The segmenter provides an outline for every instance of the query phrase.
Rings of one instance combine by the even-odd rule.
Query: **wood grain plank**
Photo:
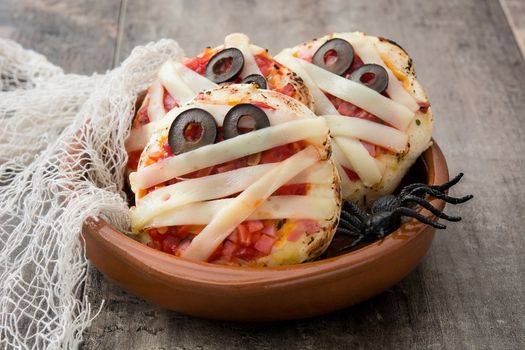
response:
[[[523,56],[525,57],[525,1],[521,0],[500,0],[501,5],[505,13],[514,35],[519,46]]]
[[[432,102],[436,120],[435,136],[447,156],[451,173],[466,172],[466,178],[452,193],[475,193],[475,201],[460,208],[448,207],[450,213],[463,215],[465,220],[438,234],[431,250],[420,266],[401,283],[371,300],[346,310],[307,320],[266,324],[247,324],[204,321],[164,310],[127,294],[92,269],[89,287],[89,298],[97,306],[103,298],[107,304],[86,335],[85,347],[92,349],[181,349],[278,348],[301,349],[333,348],[418,349],[516,349],[525,345],[525,238],[524,234],[525,220],[525,133],[523,113],[525,109],[525,65],[498,1],[452,0],[420,3],[417,7],[410,0],[370,1],[365,0],[285,1],[167,1],[151,2],[129,1],[122,30],[121,61],[135,45],[165,37],[176,38],[191,56],[205,46],[219,44],[225,34],[235,31],[247,32],[256,44],[274,51],[328,32],[360,30],[394,39],[412,54],[419,79],[427,89]]]
[[[0,36],[15,40],[24,46],[43,54],[53,63],[62,67],[68,72],[91,74],[93,71],[102,72],[113,67],[120,0],[115,0],[93,3],[80,0],[67,1],[51,0],[1,0],[0,5]]]

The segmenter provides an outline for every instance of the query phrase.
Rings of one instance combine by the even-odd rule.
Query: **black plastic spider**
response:
[[[354,239],[352,244],[345,246],[340,250],[350,250],[362,242],[367,242],[383,238],[400,227],[403,217],[410,217],[439,229],[445,229],[446,226],[436,221],[431,220],[417,212],[413,207],[418,204],[439,218],[451,221],[460,221],[461,217],[448,215],[434,207],[423,197],[427,195],[443,200],[448,203],[455,204],[463,203],[473,198],[472,194],[459,198],[446,195],[444,192],[459,182],[463,175],[462,172],[445,184],[431,186],[421,183],[416,183],[405,186],[398,195],[387,195],[376,200],[367,212],[352,202],[346,202],[342,209],[338,228],[335,234],[347,235]]]

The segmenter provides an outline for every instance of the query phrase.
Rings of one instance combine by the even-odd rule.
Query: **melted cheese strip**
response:
[[[388,66],[384,62],[380,56],[378,50],[377,50],[373,39],[378,40],[377,38],[368,38],[368,41],[360,45],[353,45],[356,52],[363,62],[376,64],[381,66],[387,71],[389,82],[386,91],[391,99],[403,105],[413,112],[419,110],[419,106],[415,98],[404,88],[402,83],[398,80]]]
[[[317,84],[320,89],[332,95],[349,102],[365,110],[401,130],[406,130],[414,117],[414,113],[404,106],[394,101],[359,83],[344,78],[305,61],[301,60],[300,62],[303,67]]]
[[[242,168],[222,173],[199,178],[191,179],[157,189],[137,201],[137,206],[131,210],[131,215],[133,230],[137,231],[141,229],[157,216],[172,211],[177,208],[192,203],[226,197],[244,190],[273,168],[277,167],[279,163],[272,163]],[[309,183],[314,184],[326,184],[330,181],[332,173],[329,162],[323,162],[314,165],[292,179],[287,184]]]
[[[324,142],[328,133],[328,128],[324,118],[306,119],[293,121],[257,130],[215,144],[209,145],[175,156],[164,159],[130,174],[130,182],[132,190],[136,193],[140,189],[145,189],[173,178],[214,165],[222,163],[286,144],[306,139],[315,144],[320,144]]]
[[[157,123],[153,122],[131,130],[129,135],[125,142],[126,151],[128,152],[143,150],[149,141],[151,137],[156,130]]]
[[[321,116],[327,120],[332,136],[343,136],[355,138],[380,146],[392,151],[399,152],[406,150],[408,142],[408,135],[394,128],[368,120],[354,117],[349,117],[337,115],[329,115],[327,116]]]
[[[342,166],[348,169],[353,171],[353,168],[349,161],[344,154],[336,141],[331,143],[332,151],[332,156],[335,160],[337,164]],[[334,140],[333,137],[332,140]]]
[[[301,219],[328,220],[334,215],[336,203],[333,198],[327,198],[308,196],[291,196],[271,196],[246,219],[249,220],[290,219]],[[211,222],[215,214],[234,203],[234,198],[223,199],[190,204],[177,209],[155,217],[147,227],[152,228],[183,225],[206,225]]]
[[[239,49],[242,53],[244,57],[244,66],[242,71],[240,75],[244,78],[249,75],[254,74],[263,75],[256,63],[250,45],[250,41],[249,37],[244,34],[238,33],[233,33],[225,37],[224,43],[226,48],[235,48]]]
[[[335,162],[336,168],[341,179],[341,193],[343,198],[349,196],[352,192],[351,180],[350,179],[344,170],[338,162],[337,161]],[[335,142],[331,144],[333,145],[332,146],[336,143]]]
[[[353,170],[359,175],[359,177],[365,186],[372,186],[380,182],[382,177],[382,171],[378,166],[375,158],[373,158],[359,140],[353,138],[341,137],[335,137],[334,139],[351,165]]]
[[[178,73],[172,60],[169,60],[162,65],[158,75],[159,79],[161,83],[167,90],[173,98],[179,102],[183,102],[189,100],[194,97],[195,93],[184,81]]]
[[[218,85],[207,78],[201,75],[179,62],[175,61],[171,61],[177,71],[177,72],[182,79],[191,89],[196,95],[199,92],[217,87]]]
[[[153,122],[161,119],[165,116],[166,112],[164,105],[164,89],[159,80],[155,80],[152,84],[148,90],[149,98],[148,106],[147,107],[147,111],[150,122]]]
[[[297,74],[303,81],[309,90],[313,98],[314,102],[315,112],[317,115],[330,114],[338,114],[337,110],[327,97],[321,90],[302,66],[299,59],[295,58],[292,53],[291,49],[285,49],[278,55],[274,59],[278,62],[287,67]]]
[[[219,245],[239,224],[247,219],[256,209],[262,205],[271,194],[298,174],[315,163],[320,160],[320,154],[314,146],[310,146],[305,149],[295,154],[282,162],[275,168],[268,172],[235,198],[227,205],[215,214],[211,221],[193,240],[187,249],[183,252],[182,256],[188,259],[206,261],[213,252]]]
[[[209,112],[215,119],[218,126],[222,126],[225,116],[232,107],[228,105],[216,104],[193,103],[182,107],[178,107],[170,110],[163,119],[142,126],[131,130],[130,134],[126,142],[126,150],[130,152],[144,149],[154,133],[170,127],[174,119],[181,113],[186,110],[193,108],[200,108]],[[270,121],[270,125],[275,125],[298,119],[294,113],[269,109],[264,110]],[[250,127],[250,120],[240,119],[239,127]]]

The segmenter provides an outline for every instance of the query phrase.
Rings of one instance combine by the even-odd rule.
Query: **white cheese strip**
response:
[[[128,152],[144,149],[154,133],[154,132],[169,128],[176,117],[184,111],[193,108],[200,108],[205,110],[212,114],[216,121],[218,126],[223,126],[224,117],[233,106],[228,105],[216,104],[193,103],[182,107],[178,107],[171,110],[167,113],[165,117],[160,120],[145,125],[138,128],[132,129],[130,135],[126,141],[126,148]],[[270,125],[275,125],[298,119],[294,113],[269,109],[264,109],[264,110],[270,121]],[[242,127],[249,127],[250,119],[246,120],[241,119],[239,126]]]
[[[327,97],[321,90],[302,66],[299,60],[293,56],[291,49],[285,49],[278,55],[274,57],[275,60],[295,72],[303,81],[309,90],[313,98],[314,102],[315,113],[318,115],[329,114],[338,114],[337,110]]]
[[[233,33],[225,37],[224,43],[226,48],[236,48],[240,50],[243,54],[244,58],[244,66],[242,71],[240,75],[243,78],[247,76],[252,74],[256,74],[263,75],[256,63],[250,47],[250,41],[249,37],[244,34],[238,33]]]
[[[349,102],[365,110],[401,130],[406,130],[410,124],[414,116],[413,112],[404,106],[359,83],[344,78],[305,61],[301,60],[300,62],[303,67],[312,78],[316,82],[320,89],[332,95]]]
[[[353,170],[352,166],[349,161],[344,154],[341,149],[337,142],[338,141],[333,138],[332,139],[332,144],[331,142],[332,152],[332,158],[335,159],[338,164],[350,170]]]
[[[302,119],[257,130],[214,144],[205,146],[179,155],[170,157],[140,169],[136,172],[130,174],[130,182],[132,190],[136,193],[140,189],[148,188],[173,178],[214,165],[219,164],[282,145],[302,140],[308,139],[315,144],[320,144],[324,142],[328,134],[327,122],[322,118]]]
[[[158,75],[159,79],[161,83],[167,90],[174,99],[178,102],[184,103],[194,97],[195,93],[186,83],[181,77],[175,68],[172,60],[168,60],[162,65]]]
[[[158,130],[168,128],[176,117],[183,111],[192,108],[200,108],[209,112],[215,119],[218,126],[222,126],[225,116],[228,112],[228,111],[235,106],[231,105],[208,103],[193,102],[181,108],[171,110],[158,124],[156,128]],[[270,122],[270,125],[275,125],[280,124],[297,119],[297,115],[292,112],[269,109],[263,109],[267,116]],[[241,119],[239,126],[243,127],[243,120]]]
[[[399,81],[390,69],[384,62],[380,56],[378,50],[377,50],[373,39],[378,40],[377,38],[370,38],[361,45],[355,45],[354,48],[357,54],[363,62],[368,64],[370,63],[382,66],[388,74],[389,82],[386,91],[391,99],[403,105],[413,112],[419,110],[419,106],[416,100],[403,86],[402,82]]]
[[[212,220],[193,240],[182,256],[188,259],[206,261],[209,257],[218,246],[239,224],[247,219],[256,209],[262,205],[271,194],[298,174],[318,161],[320,157],[318,150],[313,146],[310,146],[282,162],[275,168],[268,172],[235,198],[232,202],[216,213]]]
[[[126,151],[128,152],[143,150],[149,141],[156,129],[156,124],[157,123],[153,122],[131,130],[129,135],[125,142]]]
[[[382,173],[378,166],[376,161],[369,153],[359,140],[353,138],[341,137],[334,137],[335,140],[352,166],[353,171],[355,171],[365,186],[372,186],[381,181]]]
[[[175,61],[171,61],[177,71],[179,75],[183,80],[191,89],[196,95],[199,92],[217,87],[218,85],[205,77],[197,73],[183,64],[179,62]]]
[[[152,84],[148,89],[149,99],[147,110],[148,115],[150,122],[153,122],[161,119],[165,116],[166,112],[164,105],[164,89],[159,80],[155,80]]]
[[[336,160],[335,162],[336,168],[341,179],[341,189],[342,197],[345,198],[351,194],[352,192],[351,180],[350,179],[340,164]],[[334,142],[333,141],[332,146],[336,143]]]
[[[137,205],[131,212],[131,217],[133,230],[137,231],[144,227],[150,221],[157,216],[174,209],[191,203],[221,198],[243,191],[270,170],[278,166],[278,163],[272,163],[242,168],[222,173],[199,178],[191,179],[173,184],[162,188],[156,189],[137,201]],[[327,184],[331,179],[331,170],[328,162],[320,162],[293,178],[288,184],[308,183],[315,184]]]
[[[394,128],[368,120],[354,117],[349,117],[336,115],[321,116],[327,120],[332,136],[345,136],[359,139],[385,148],[395,152],[402,152],[407,148],[408,140],[408,135]]]
[[[328,220],[334,215],[336,203],[333,198],[327,198],[308,196],[291,196],[271,196],[246,219],[249,220],[291,219],[301,219]],[[155,217],[147,227],[152,228],[183,225],[206,225],[211,222],[215,214],[234,202],[234,198],[218,200],[189,204]]]

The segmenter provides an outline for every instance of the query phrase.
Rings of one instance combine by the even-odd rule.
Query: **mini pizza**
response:
[[[358,33],[334,33],[282,51],[275,59],[291,69],[303,79],[313,97],[315,113],[325,119],[330,127],[333,154],[341,179],[343,199],[365,204],[394,191],[405,174],[422,152],[430,146],[433,122],[432,112],[425,93],[416,78],[411,59],[401,47],[391,41]]]
[[[200,54],[192,58],[184,59],[181,63],[171,60],[166,62],[161,68],[157,77],[148,89],[145,97],[133,121],[131,134],[126,144],[129,157],[128,168],[131,172],[136,169],[140,155],[144,147],[155,127],[148,124],[160,120],[172,109],[186,103],[201,91],[211,89],[221,84],[228,83],[254,83],[262,89],[273,90],[289,96],[311,107],[312,100],[307,88],[297,75],[273,59],[267,50],[251,44],[249,38],[243,34],[235,33],[227,36],[223,45],[215,48],[207,48]]]
[[[258,89],[254,84],[230,84],[200,93],[183,107],[173,109],[159,122],[139,161],[138,170],[129,175],[131,187],[136,196],[136,206],[131,209],[132,228],[149,246],[184,258],[221,264],[257,266],[267,266],[299,263],[316,258],[327,248],[333,237],[341,206],[340,182],[335,165],[330,158],[329,130],[325,119],[319,118],[304,105],[290,97],[277,92]]]

